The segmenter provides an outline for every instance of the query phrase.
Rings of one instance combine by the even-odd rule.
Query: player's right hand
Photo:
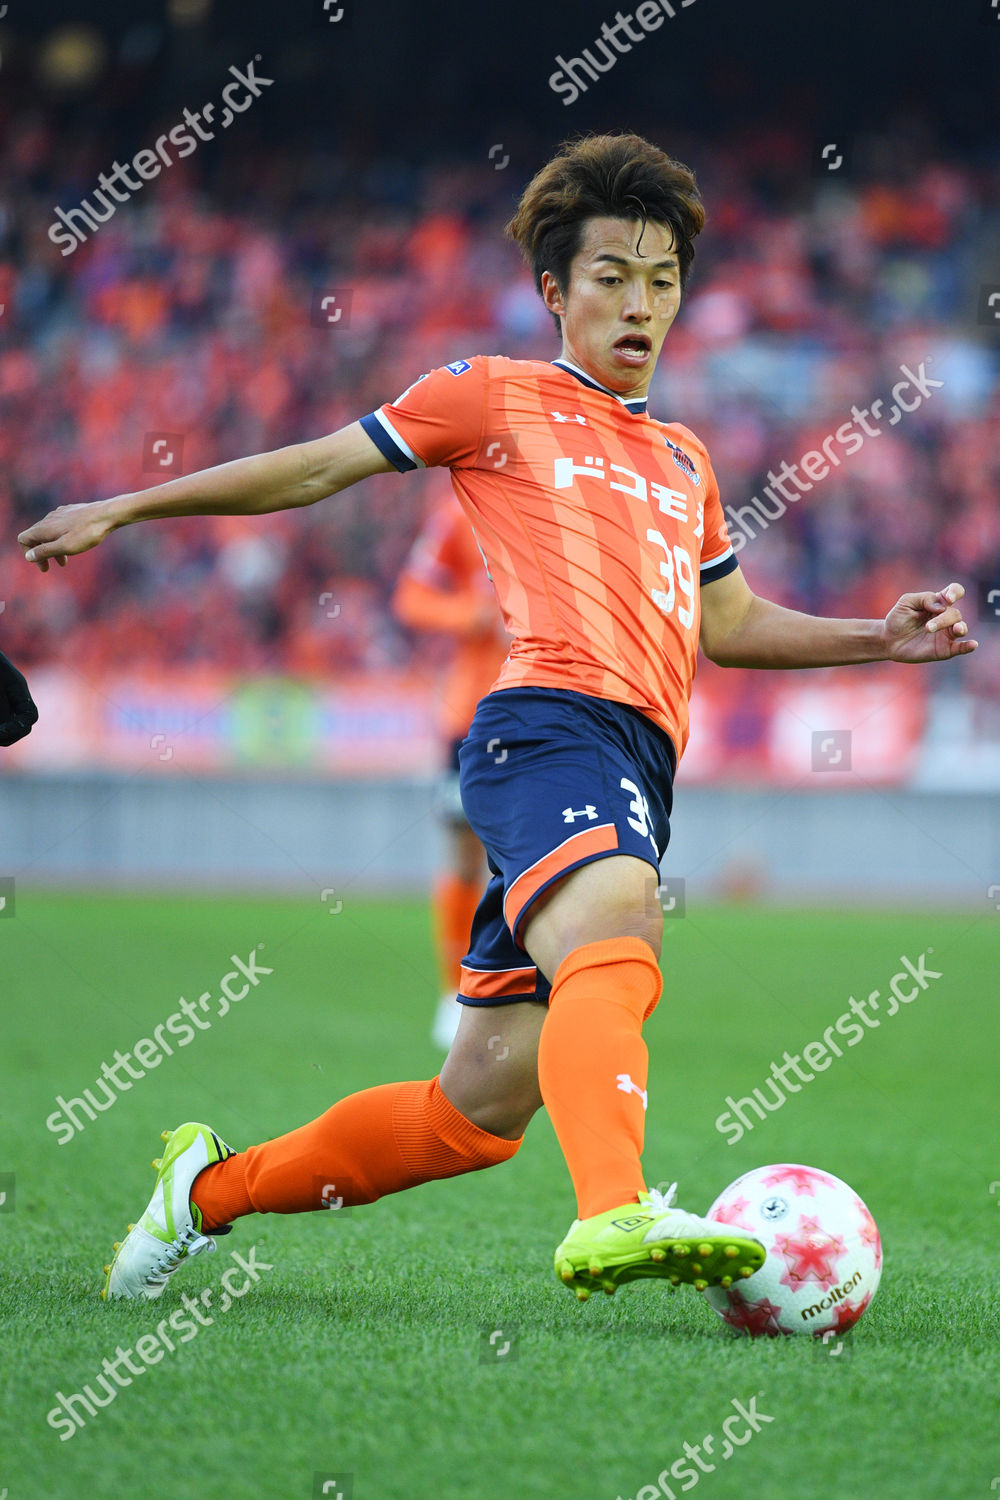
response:
[[[66,557],[86,551],[98,545],[116,524],[111,511],[113,501],[100,501],[61,506],[18,535],[18,541],[24,550],[26,560],[36,565],[43,572],[48,571],[49,561],[53,559],[64,567]]]

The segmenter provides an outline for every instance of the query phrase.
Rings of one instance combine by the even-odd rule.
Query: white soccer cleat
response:
[[[130,1225],[125,1239],[115,1245],[116,1255],[106,1268],[107,1278],[101,1297],[154,1300],[161,1296],[168,1279],[184,1261],[204,1251],[216,1251],[216,1240],[203,1232],[201,1212],[189,1199],[196,1176],[207,1166],[224,1160],[235,1153],[208,1126],[188,1121],[172,1132],[164,1131],[160,1138],[169,1143],[164,1155],[152,1162],[158,1173],[156,1188],[138,1224]],[[228,1227],[215,1233],[229,1233]]]

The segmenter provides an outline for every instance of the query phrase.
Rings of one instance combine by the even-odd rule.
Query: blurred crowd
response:
[[[397,395],[427,368],[478,352],[551,359],[559,352],[551,322],[502,227],[524,178],[546,154],[499,172],[490,162],[437,162],[416,170],[389,160],[347,165],[332,154],[274,149],[179,160],[66,257],[47,235],[56,209],[78,206],[117,157],[114,141],[99,134],[71,142],[40,116],[4,125],[0,157],[7,193],[0,215],[0,596],[0,645],[25,668],[53,660],[95,675],[108,667],[202,664],[235,670],[322,674],[404,666],[427,648],[391,618],[386,601],[424,515],[449,481],[441,472],[383,476],[307,510],[257,518],[197,518],[124,530],[95,552],[43,577],[21,561],[15,534],[53,507],[142,489],[167,477],[330,432]],[[849,457],[740,551],[752,587],[797,609],[850,616],[882,613],[903,589],[962,579],[986,630],[1000,631],[987,597],[1000,586],[1000,330],[981,289],[996,277],[1000,193],[996,165],[951,159],[914,129],[857,145],[849,168],[819,170],[811,143],[792,132],[741,133],[719,143],[661,135],[661,143],[696,169],[709,210],[684,308],[668,338],[650,397],[652,415],[690,425],[707,443],[731,514],[762,493],[769,470],[797,461],[880,396],[887,412],[903,363],[944,383]],[[977,682],[1000,684],[996,653],[986,651]],[[328,322],[321,300],[333,294],[343,316]]]

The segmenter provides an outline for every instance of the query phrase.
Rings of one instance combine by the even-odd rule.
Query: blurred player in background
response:
[[[0,652],[0,746],[4,747],[12,745],[28,734],[38,718],[38,711],[31,697],[24,675]]]
[[[456,998],[475,911],[488,877],[484,849],[468,822],[461,802],[458,752],[470,726],[477,705],[497,677],[508,647],[497,600],[471,527],[449,486],[434,506],[398,580],[391,604],[398,619],[412,631],[446,634],[454,643],[454,650],[440,694],[439,732],[448,757],[441,781],[439,805],[447,837],[446,867],[436,877],[433,890],[434,935],[442,989],[432,1029],[432,1040],[446,1052],[454,1039],[462,1009]]]

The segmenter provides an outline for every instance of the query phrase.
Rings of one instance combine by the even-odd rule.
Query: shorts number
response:
[[[631,815],[627,820],[630,826],[642,836],[649,838],[655,855],[659,860],[659,853],[656,842],[650,827],[648,801],[636,784],[628,778],[621,778],[620,788],[631,795],[631,800],[628,805]]]
[[[694,619],[694,576],[690,555],[677,543],[672,549],[659,530],[648,527],[645,538],[663,549],[664,557],[659,564],[659,571],[666,584],[666,588],[658,588],[651,591],[654,603],[666,615],[672,614],[676,605],[677,618],[683,627],[690,628]],[[687,603],[677,603],[677,592],[686,597]]]

